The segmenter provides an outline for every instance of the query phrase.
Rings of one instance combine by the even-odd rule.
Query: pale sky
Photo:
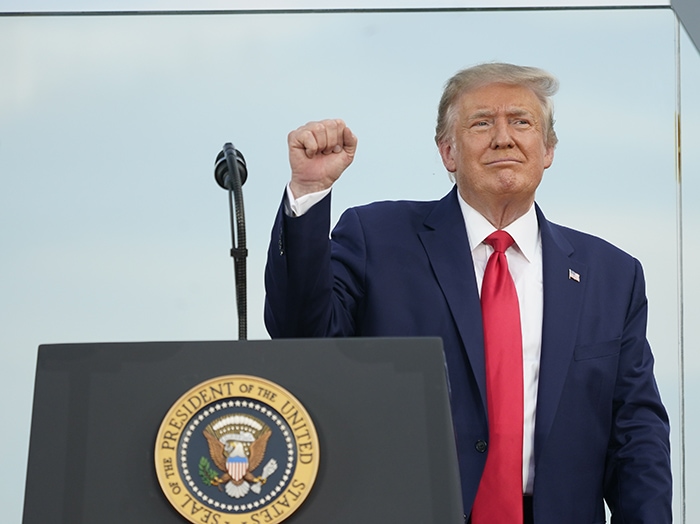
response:
[[[286,133],[307,121],[327,117],[343,117],[360,138],[357,160],[333,190],[334,219],[349,206],[381,199],[439,199],[451,186],[433,143],[435,113],[443,82],[458,69],[484,61],[507,61],[546,68],[559,77],[562,86],[555,100],[559,145],[537,199],[550,220],[602,236],[639,258],[645,268],[650,306],[649,337],[657,359],[657,379],[674,424],[674,468],[678,471],[679,428],[678,371],[677,201],[674,152],[675,72],[674,17],[670,9],[577,11],[134,16],[0,17],[0,239],[6,255],[0,258],[0,349],[2,356],[0,395],[8,400],[0,466],[5,473],[0,498],[7,522],[21,521],[36,349],[40,343],[236,339],[227,196],[213,181],[213,161],[224,142],[232,141],[248,160],[249,178],[244,188],[249,250],[249,339],[268,339],[262,320],[262,273],[271,224],[287,178]],[[700,220],[694,201],[700,194],[700,153],[683,148],[686,406],[700,401],[699,329],[700,283],[689,262],[700,253],[700,241],[691,232]],[[700,82],[700,57],[683,36],[683,144],[700,142],[700,100],[693,95]],[[687,449],[688,493],[700,490],[700,456]],[[700,439],[700,421],[692,407],[686,414],[688,443]],[[700,502],[688,501],[688,522],[700,521]]]

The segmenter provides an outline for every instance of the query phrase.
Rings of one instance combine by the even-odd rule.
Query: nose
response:
[[[491,143],[491,147],[494,149],[505,149],[514,147],[515,143],[512,137],[510,126],[506,119],[497,118],[492,128],[493,132]]]

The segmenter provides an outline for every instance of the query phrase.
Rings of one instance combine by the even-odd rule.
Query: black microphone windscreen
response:
[[[228,178],[233,174],[229,175],[229,163],[226,156],[230,157],[232,162],[235,160],[242,186],[247,179],[247,169],[246,162],[241,152],[234,148],[231,143],[226,143],[221,151],[217,155],[215,163],[215,178],[218,184],[226,190],[230,189],[227,184]]]

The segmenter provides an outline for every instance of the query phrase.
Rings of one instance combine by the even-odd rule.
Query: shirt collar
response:
[[[536,254],[539,241],[539,227],[534,202],[527,212],[504,229],[512,236],[518,248],[528,261],[533,261]],[[486,218],[473,208],[462,198],[458,191],[458,200],[465,224],[472,253],[496,229]]]

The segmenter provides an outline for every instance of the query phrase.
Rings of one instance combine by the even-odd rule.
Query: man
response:
[[[444,164],[457,183],[451,192],[438,202],[382,202],[345,211],[329,240],[330,188],[353,160],[358,140],[341,119],[310,123],[289,134],[288,141],[292,177],[274,226],[266,273],[266,323],[272,337],[351,336],[441,336],[445,347],[465,511],[474,524],[514,524],[532,522],[552,524],[604,523],[604,499],[612,511],[613,523],[671,523],[671,482],[667,417],[653,377],[653,359],[646,337],[647,305],[640,263],[603,240],[548,222],[533,200],[544,171],[552,164],[556,142],[551,97],[557,90],[558,80],[540,69],[503,64],[485,64],[461,71],[448,81],[439,107],[436,140]],[[513,366],[506,380],[499,380],[500,370]],[[493,287],[494,270],[505,285]],[[489,302],[500,293],[508,295],[503,302]],[[508,331],[506,342],[493,341]],[[514,455],[518,469],[512,481]],[[498,248],[495,237],[507,243]],[[513,485],[519,500],[513,504]]]

